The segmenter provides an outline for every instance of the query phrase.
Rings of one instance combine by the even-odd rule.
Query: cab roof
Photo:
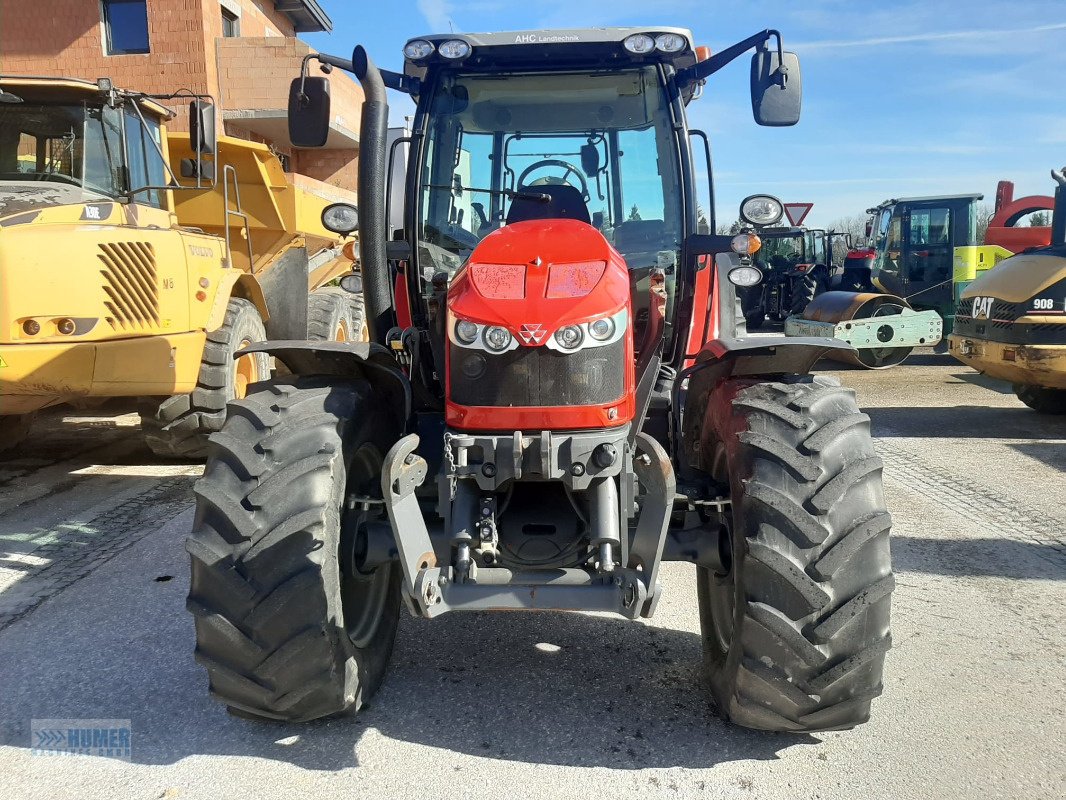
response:
[[[688,29],[672,27],[606,27],[498,32],[433,34],[413,37],[407,42],[424,41],[434,45],[434,52],[425,58],[416,60],[405,57],[405,74],[422,79],[430,70],[450,67],[472,72],[496,72],[563,71],[575,69],[619,69],[655,63],[669,64],[677,71],[696,65],[697,59],[692,34]],[[654,38],[667,33],[681,36],[686,44],[681,50],[671,53],[655,50],[638,56],[628,51],[623,44],[628,37],[638,34],[646,34]],[[460,40],[470,45],[470,55],[460,59],[446,59],[435,49],[445,41]],[[692,97],[694,87],[688,87],[684,98],[686,102]]]
[[[13,93],[28,102],[50,103],[68,99],[81,101],[106,98],[107,94],[96,82],[77,78],[36,76],[12,76],[0,75],[0,89]],[[173,111],[144,95],[115,88],[116,92],[120,97],[133,98],[144,111],[167,120],[173,116]]]

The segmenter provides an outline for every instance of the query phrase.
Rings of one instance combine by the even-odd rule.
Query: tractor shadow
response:
[[[175,531],[188,528],[189,514],[181,514],[157,536],[147,539],[0,633],[0,672],[6,676],[0,702],[0,745],[30,748],[30,719],[131,719],[134,764],[174,764],[198,755],[263,758],[321,772],[360,768],[362,754],[379,759],[391,742],[406,742],[448,752],[442,757],[417,751],[408,757],[437,760],[444,777],[487,768],[475,759],[633,770],[651,767],[705,768],[737,760],[775,760],[790,748],[821,743],[814,736],[761,733],[731,726],[717,718],[699,675],[701,644],[698,634],[598,616],[569,613],[447,615],[431,622],[402,615],[390,671],[380,692],[356,715],[298,725],[259,722],[233,717],[208,695],[206,673],[193,659],[193,624],[183,607],[188,588],[186,559]],[[692,586],[669,586],[680,594]]]
[[[431,621],[406,619],[394,656],[392,677],[364,719],[388,736],[470,755],[537,764],[626,769],[679,766],[702,769],[732,760],[771,760],[790,747],[820,743],[815,737],[762,733],[729,725],[717,717],[700,675],[701,643],[697,634],[597,616],[545,612],[531,615],[472,614]]]

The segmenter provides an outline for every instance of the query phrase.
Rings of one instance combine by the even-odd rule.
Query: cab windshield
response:
[[[797,236],[789,237],[774,237],[763,235],[761,248],[756,252],[756,261],[761,267],[766,266],[771,268],[789,267],[802,261],[804,256],[804,242],[802,238]]]
[[[165,170],[158,148],[161,136],[159,123],[151,117],[141,118],[129,103],[119,105],[18,103],[4,106],[0,119],[0,182],[69,184],[108,197],[124,196],[130,187],[162,186],[165,181]],[[133,201],[162,208],[165,194],[160,189],[144,189],[133,194]]]
[[[426,282],[438,271],[453,273],[485,236],[516,218],[513,192],[551,193],[566,203],[572,217],[589,220],[625,258],[630,270],[643,271],[658,265],[666,270],[671,298],[682,234],[682,220],[678,156],[666,99],[656,66],[623,71],[492,75],[443,74],[429,103],[429,119],[422,171],[417,244],[422,277]]]

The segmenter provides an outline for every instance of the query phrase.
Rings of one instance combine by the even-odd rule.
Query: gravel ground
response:
[[[898,580],[893,609],[895,646],[887,658],[885,691],[870,723],[853,731],[801,737],[750,732],[727,726],[715,717],[697,675],[700,647],[692,567],[668,563],[661,572],[666,591],[654,620],[634,623],[595,614],[447,615],[433,623],[404,616],[390,674],[381,692],[359,716],[298,726],[259,724],[231,717],[207,695],[205,673],[192,661],[192,625],[183,607],[188,582],[183,540],[192,520],[187,489],[198,467],[154,463],[139,444],[128,414],[47,418],[29,456],[0,465],[0,560],[0,798],[29,798],[457,797],[696,796],[735,798],[1057,798],[1066,796],[1066,633],[1059,621],[1066,593],[1066,420],[1034,415],[1001,388],[943,357],[927,354],[888,372],[838,371],[873,419],[895,525],[893,551]],[[132,760],[36,755],[29,747],[33,718],[131,719]]]

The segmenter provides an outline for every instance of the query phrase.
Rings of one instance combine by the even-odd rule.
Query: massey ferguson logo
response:
[[[519,336],[526,345],[534,344],[539,345],[546,335],[546,331],[543,325],[528,323],[520,326],[519,331]]]

